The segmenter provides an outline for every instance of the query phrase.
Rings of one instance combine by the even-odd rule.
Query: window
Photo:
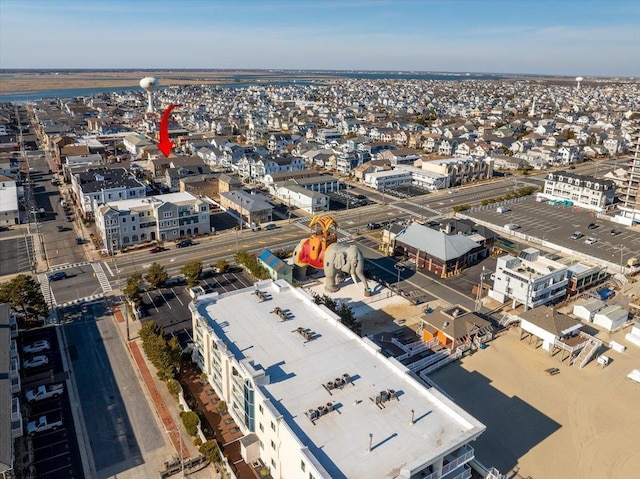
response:
[[[263,406],[261,405],[259,405],[259,412],[262,413],[263,413]]]
[[[271,463],[273,468],[276,468],[276,464],[274,459],[271,459]]]
[[[262,441],[260,439],[259,443],[260,449],[264,449],[264,445]]]
[[[164,212],[163,215],[164,218],[168,218],[172,217],[172,212],[170,211],[168,212]]]
[[[272,439],[271,441],[271,445],[272,449],[274,449],[275,451],[276,447],[275,443]]]
[[[260,431],[264,432],[264,428],[262,424],[260,423],[259,422],[259,427]]]
[[[276,431],[275,423],[272,421],[270,425],[271,425],[271,429],[274,431]]]
[[[301,469],[304,473],[305,471],[306,466],[304,461],[301,461]]]
[[[309,479],[315,479],[315,478],[310,472],[309,475]]]
[[[126,223],[127,222],[127,218],[125,217],[122,218],[122,223]]]

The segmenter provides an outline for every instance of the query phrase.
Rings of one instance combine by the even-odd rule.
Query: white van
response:
[[[496,209],[497,213],[505,213],[511,211],[510,208],[509,208],[505,206],[501,206]]]

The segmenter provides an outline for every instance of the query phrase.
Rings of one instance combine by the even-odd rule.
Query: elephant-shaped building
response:
[[[330,216],[314,216],[310,222],[311,236],[302,240],[295,249],[293,255],[294,263],[298,266],[312,266],[318,269],[323,269],[325,273],[325,291],[334,292],[338,290],[337,282],[343,273],[351,276],[355,284],[360,278],[367,292],[368,284],[364,274],[364,256],[358,247],[354,245],[345,245],[338,243],[335,231],[338,223]]]

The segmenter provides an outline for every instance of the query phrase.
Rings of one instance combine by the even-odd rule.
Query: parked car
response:
[[[26,369],[30,369],[39,367],[47,365],[49,361],[48,356],[44,355],[39,355],[29,359],[25,360],[23,363],[23,367]]]
[[[577,240],[583,237],[584,236],[580,231],[576,231],[571,235],[570,239],[575,240]]]
[[[32,421],[27,424],[27,432],[29,436],[33,436],[33,435],[51,430],[55,430],[63,425],[62,419],[60,415],[51,414],[46,416],[40,416],[36,421]]]
[[[509,208],[505,206],[501,206],[496,209],[497,213],[505,213],[511,211],[510,208]]]
[[[381,225],[378,223],[369,223],[368,222],[367,227],[369,230],[373,230],[381,228]]]
[[[50,345],[49,341],[45,340],[39,340],[26,346],[22,349],[24,353],[32,354],[41,352],[50,349]]]
[[[48,276],[49,281],[56,281],[60,280],[65,279],[67,278],[67,274],[63,271],[59,271],[52,274]]]
[[[590,223],[587,228],[590,229],[595,229],[599,227],[599,225],[595,223]]]
[[[64,387],[63,383],[56,383],[58,384],[44,385],[40,386],[35,389],[31,389],[25,393],[25,397],[29,403],[33,403],[39,401],[50,398],[55,398],[61,395],[64,391]]]
[[[613,229],[608,233],[612,236],[616,236],[622,233],[620,232],[622,231],[615,229]]]
[[[273,223],[267,224],[264,228],[265,231],[273,230],[277,228],[277,225]]]
[[[595,244],[597,241],[598,240],[594,237],[589,237],[585,240],[585,244],[590,245]]]
[[[505,229],[510,230],[510,231],[515,230],[520,228],[520,225],[514,223],[510,223],[505,225]]]
[[[150,253],[157,253],[165,251],[169,250],[168,249],[168,248],[161,246],[157,246],[149,250]]]
[[[83,238],[79,237],[76,237],[75,240],[76,244],[80,245],[84,243],[84,242]]]
[[[176,245],[177,248],[181,248],[191,246],[194,244],[192,240],[188,239],[184,239],[186,240],[179,241]]]

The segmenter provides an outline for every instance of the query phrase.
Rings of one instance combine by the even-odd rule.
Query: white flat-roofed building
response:
[[[365,174],[364,180],[364,184],[378,191],[390,188],[407,185],[411,185],[412,181],[412,176],[410,172],[399,170],[388,170],[373,172]]]
[[[532,248],[527,248],[520,253],[518,257],[507,255],[498,258],[497,263],[493,288],[489,290],[489,296],[502,303],[509,299],[513,299],[513,308],[518,303],[523,304],[528,308],[533,308],[555,302],[564,297],[567,293],[566,289],[568,282],[566,266],[558,262],[542,256],[539,250]]]
[[[449,176],[420,168],[406,165],[398,165],[395,171],[404,171],[411,174],[411,185],[432,191],[448,188],[449,186]]]
[[[275,193],[276,197],[287,204],[288,208],[299,208],[310,214],[314,214],[327,211],[329,210],[330,201],[328,196],[322,193],[305,188],[290,181],[288,181],[276,186]]]
[[[381,354],[379,347],[367,338],[361,338],[340,323],[338,317],[323,306],[316,305],[311,295],[282,281],[265,280],[251,287],[223,294],[214,293],[198,297],[190,306],[195,346],[193,356],[218,394],[227,403],[230,414],[245,435],[240,440],[243,459],[248,462],[262,461],[275,479],[428,478],[470,478],[469,462],[474,458],[474,450],[469,444],[485,430],[485,426],[435,389],[428,389],[410,375],[402,364]]]
[[[20,223],[19,217],[18,192],[15,179],[4,175],[0,175],[0,226],[6,226],[15,225]]]

